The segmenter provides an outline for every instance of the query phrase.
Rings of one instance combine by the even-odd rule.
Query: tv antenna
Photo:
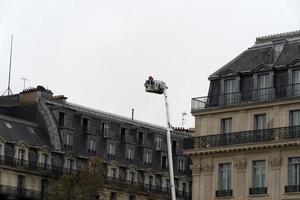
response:
[[[182,112],[182,125],[181,123],[183,129],[185,126],[186,120],[185,116],[186,118],[187,113],[186,112]]]
[[[12,55],[13,39],[13,34],[11,37],[11,42],[10,55],[9,70],[8,84],[8,88],[6,90],[3,94],[2,96],[4,96],[7,92],[7,96],[12,95],[13,95],[13,94],[10,88],[11,74],[11,69],[12,59]]]
[[[25,78],[21,78],[22,81],[23,79],[23,91],[24,89],[25,91],[26,81],[30,81],[29,80]]]

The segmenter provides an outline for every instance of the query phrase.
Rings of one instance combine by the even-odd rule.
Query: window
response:
[[[155,138],[155,146],[156,150],[161,150],[162,148],[162,143],[163,145],[162,138],[163,137],[157,136]]]
[[[146,186],[150,187],[154,185],[154,177],[151,175],[147,175],[145,181]]]
[[[96,153],[96,138],[89,138],[88,143],[88,152],[91,153]]]
[[[276,43],[278,44],[273,44],[273,61],[275,62],[277,58],[280,54],[281,53],[284,46],[284,43]]]
[[[48,188],[49,184],[47,179],[42,179],[41,182],[41,200],[46,200],[47,198]]]
[[[140,145],[145,145],[145,134],[143,132],[139,132],[138,135],[139,146]]]
[[[129,195],[129,200],[136,200],[135,196],[133,195]]]
[[[109,158],[114,159],[115,158],[116,150],[116,145],[111,143],[108,143],[107,152]]]
[[[266,164],[264,160],[259,160],[261,161],[253,161],[252,164],[252,187],[255,188],[261,188],[266,186],[265,182],[266,178],[266,171],[265,173]]]
[[[233,79],[229,79],[224,81],[224,98],[225,104],[233,104],[234,102],[234,98],[235,84],[235,80]]]
[[[226,119],[221,119],[221,132],[222,134],[231,133],[232,131],[232,118],[228,118]]]
[[[17,186],[18,189],[24,189],[25,187],[25,179],[26,177],[22,175],[18,175]]]
[[[117,200],[117,193],[115,192],[111,192],[110,195],[110,200]]]
[[[178,168],[178,169],[180,172],[184,172],[185,170],[185,160],[183,159],[179,159]]]
[[[258,100],[266,100],[270,99],[271,95],[270,96],[271,92],[271,88],[270,88],[271,86],[269,76],[270,78],[269,74],[260,74],[262,75],[258,75],[257,86],[257,90]]]
[[[59,112],[59,126],[61,126],[61,127],[65,125],[65,113],[61,112]]]
[[[148,151],[144,152],[144,164],[147,165],[151,165],[152,163],[152,153]]]
[[[89,130],[89,122],[90,124],[89,119],[85,118],[83,118],[82,123],[82,127],[84,132],[88,132]]]
[[[101,130],[103,137],[108,137],[109,125],[108,123],[103,122],[102,125]]]
[[[175,154],[177,153],[177,141],[173,140],[172,143],[172,153]]]
[[[162,155],[162,160],[161,165],[162,163],[161,168],[165,170],[168,169],[168,157],[166,155]]]
[[[258,114],[260,115],[255,115],[254,118],[254,130],[257,130],[266,129],[266,114]]]
[[[226,163],[224,164],[220,164],[219,167],[219,190],[231,190],[231,165],[230,163]]]
[[[134,148],[131,146],[130,145],[127,149],[126,158],[128,161],[134,161]]]
[[[183,195],[186,195],[187,191],[187,183],[184,183],[183,181],[182,186],[182,191]]]
[[[294,69],[292,78],[293,88],[293,95],[299,95],[300,93],[300,70],[295,70]]]
[[[288,184],[291,185],[300,185],[300,157],[295,157],[293,158],[289,158],[288,161]]]
[[[18,151],[17,158],[17,162],[19,166],[24,166],[25,164],[25,155],[26,151],[23,149],[19,148]]]
[[[135,173],[130,171],[127,173],[127,178],[126,178],[129,183],[132,184],[134,181],[135,177]]]
[[[126,133],[126,128],[122,127],[121,130],[121,141],[125,141]]]
[[[290,126],[299,126],[300,124],[300,110],[295,110],[297,111],[291,111],[290,114]]]
[[[112,178],[117,178],[117,168],[112,167],[109,169],[109,173],[108,176]]]
[[[0,156],[3,157],[4,155],[4,144],[2,143],[0,143]],[[0,159],[1,159],[1,158],[0,157]]]
[[[42,169],[47,169],[47,168],[49,164],[48,161],[49,163],[49,155],[45,153],[42,153],[41,156],[41,165]]]
[[[72,149],[73,143],[73,137],[72,133],[65,133],[64,136],[65,136],[64,141],[64,147],[68,149]]]
[[[73,170],[74,168],[74,160],[72,159],[66,159],[66,167],[68,171],[69,172]]]

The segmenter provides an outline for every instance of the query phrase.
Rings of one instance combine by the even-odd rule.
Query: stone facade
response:
[[[192,98],[192,113],[195,117],[195,136],[193,140],[186,139],[185,154],[191,156],[193,163],[193,191],[192,200],[201,200],[229,199],[236,200],[248,199],[267,200],[277,200],[300,199],[300,187],[298,181],[300,174],[296,171],[300,165],[296,162],[300,155],[299,147],[300,143],[300,121],[297,117],[300,107],[300,97],[298,91],[298,74],[300,67],[300,31],[258,38],[255,44],[228,64],[213,74],[208,78],[211,82],[208,97]]]

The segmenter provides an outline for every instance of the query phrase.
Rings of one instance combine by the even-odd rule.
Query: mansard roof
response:
[[[39,147],[45,145],[49,145],[49,143],[46,138],[40,136],[46,134],[42,134],[38,124],[14,118],[9,117],[2,115],[0,115],[0,138],[5,141],[13,143],[17,143],[20,141],[22,141],[31,146],[34,146]]]
[[[256,39],[256,43],[251,47],[246,50],[239,55],[221,68],[212,74],[209,79],[221,78],[225,72],[229,70],[234,71],[238,73],[248,72],[250,71],[254,72],[255,69],[262,65],[274,67],[279,66],[287,65],[296,59],[300,57],[300,31],[296,31],[292,32],[274,35],[259,37]],[[284,46],[279,56],[273,62],[273,56],[272,52],[273,48],[273,43],[283,42]]]

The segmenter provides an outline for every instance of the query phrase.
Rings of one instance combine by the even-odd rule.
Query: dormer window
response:
[[[26,155],[26,150],[21,148],[19,148],[17,154],[17,162],[18,166],[23,166],[25,165]]]
[[[300,95],[300,71],[299,69],[297,70],[293,70],[293,75],[292,79],[293,87],[293,95]]]
[[[103,136],[104,137],[108,137],[109,125],[108,123],[104,122],[103,122],[101,126],[101,132]]]
[[[284,45],[284,43],[275,43],[277,44],[273,44],[273,61],[275,62],[278,56],[279,56],[283,49]]]
[[[259,74],[257,78],[257,90],[258,100],[267,100],[271,98],[271,87],[270,78],[270,74]]]
[[[235,84],[235,80],[233,79],[228,79],[224,81],[224,100],[225,105],[228,104],[233,104],[234,102],[234,98]]]
[[[61,112],[59,114],[59,126],[62,127],[65,125],[65,113]]]
[[[83,130],[84,132],[88,132],[89,130],[89,119],[85,118],[83,118],[82,125]]]

